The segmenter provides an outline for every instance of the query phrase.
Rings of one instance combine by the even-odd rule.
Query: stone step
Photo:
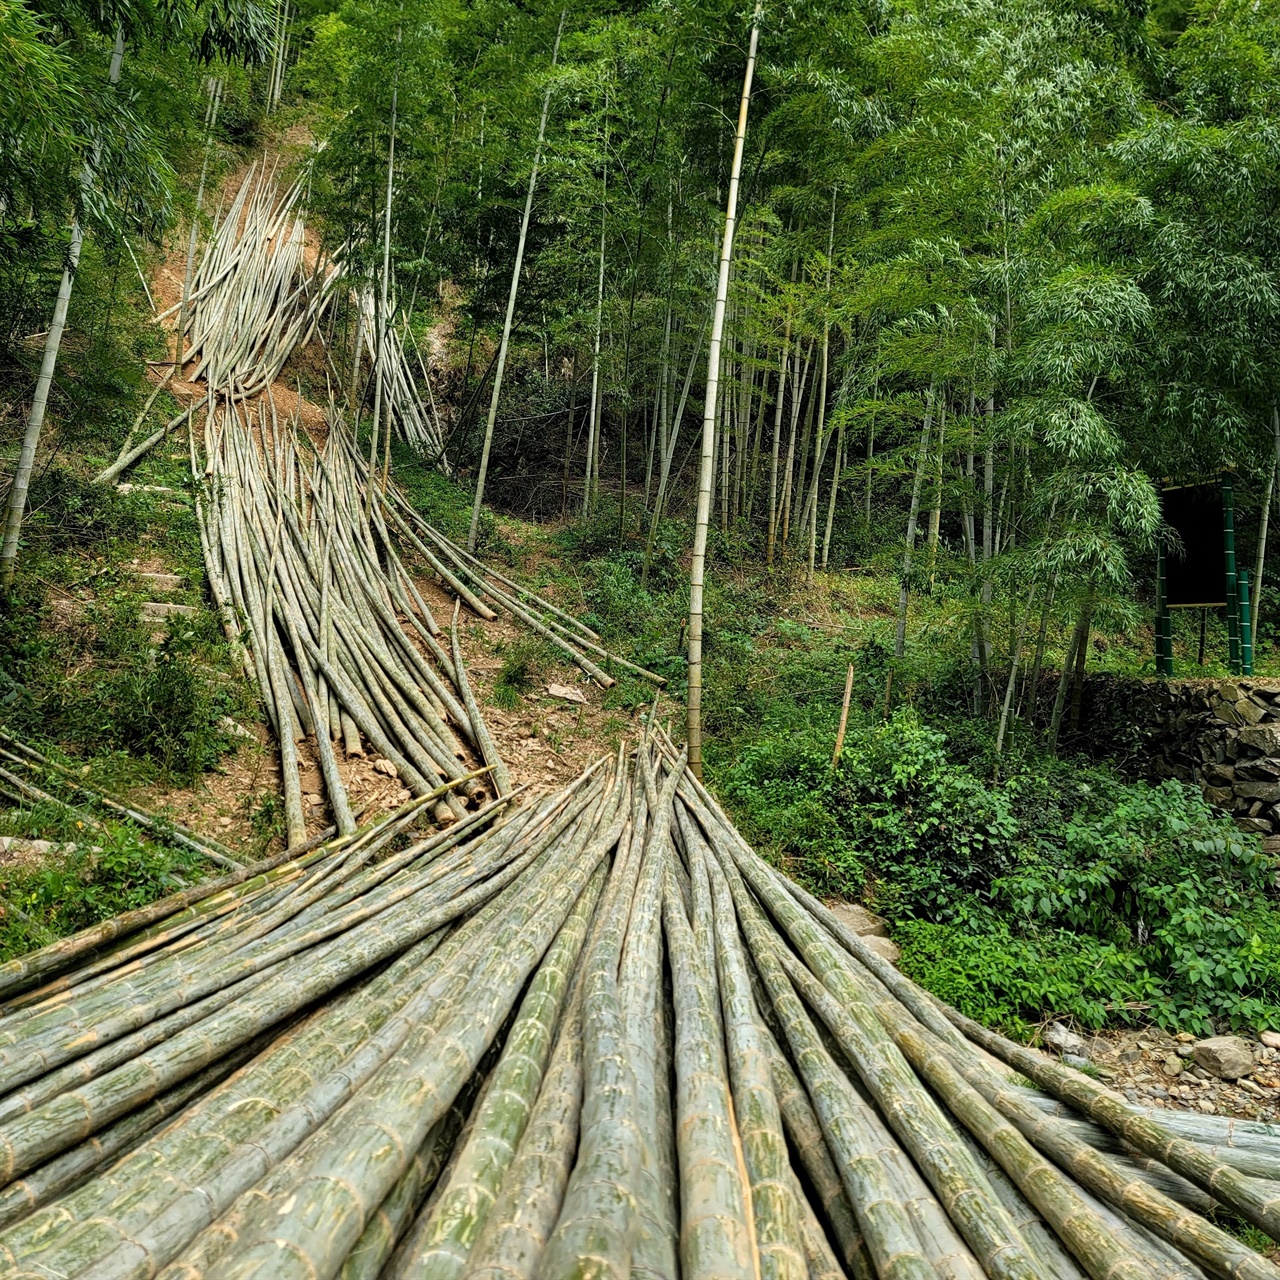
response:
[[[183,605],[170,602],[159,602],[151,601],[142,603],[140,607],[140,616],[144,619],[166,618],[172,616],[195,616],[199,611],[195,606]]]
[[[136,571],[134,576],[148,587],[163,592],[180,590],[184,584],[185,579],[182,575],[160,572],[150,572]]]

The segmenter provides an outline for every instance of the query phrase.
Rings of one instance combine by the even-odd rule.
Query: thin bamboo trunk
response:
[[[382,408],[386,395],[387,336],[390,325],[388,306],[395,147],[397,126],[400,30],[397,30],[397,53],[393,82],[384,213],[382,274],[380,284],[379,306],[375,331],[375,345],[372,355],[374,363],[375,389],[374,409],[371,433],[369,474],[371,481],[376,469]],[[373,505],[374,487],[370,482],[366,496],[366,516]],[[391,425],[389,419],[386,425],[386,440],[389,452]]]
[[[1273,404],[1272,419],[1275,444],[1274,456],[1268,475],[1261,507],[1257,554],[1252,585],[1252,608],[1250,620],[1251,644],[1256,653],[1257,635],[1261,596],[1264,574],[1270,512],[1277,470],[1280,466],[1280,405]]]
[[[828,568],[839,482],[844,464],[844,428],[842,422],[837,431],[835,468],[832,477],[823,543],[821,566],[824,571]]]
[[[63,271],[52,317],[45,339],[44,351],[21,448],[9,494],[3,543],[0,547],[0,592],[8,593],[13,584],[21,527],[50,392],[65,327],[71,293],[82,250],[84,231],[77,217],[73,221],[66,265]],[[113,87],[118,84],[125,45],[123,27],[118,27],[109,68],[108,84]],[[81,177],[82,185],[88,185],[100,156],[100,146],[95,145],[93,159]]]
[[[915,547],[920,499],[932,430],[932,422],[935,390],[932,386],[926,394],[926,405],[909,508],[904,550],[902,563],[895,642],[895,657],[901,659],[905,653],[907,610],[909,599],[909,581]]]
[[[484,488],[513,324],[520,277],[548,119],[552,88],[549,84],[544,94],[532,168],[524,208],[506,309],[479,468],[467,541],[467,551],[475,553]],[[562,10],[550,65],[555,68],[567,10]]]
[[[688,767],[697,779],[702,777],[702,721],[701,717],[703,592],[712,484],[722,338],[737,215],[737,205],[751,89],[763,9],[762,0],[756,0],[739,109],[719,265],[718,284],[712,320],[705,397],[701,463],[690,578],[690,616],[688,642],[688,692],[687,709]]]
[[[603,320],[603,305],[606,253],[607,147],[606,148],[606,165],[602,181],[601,221],[595,329],[593,343],[591,397],[589,409],[586,467],[582,515],[585,520],[594,505],[594,486],[597,473],[598,437],[601,425],[600,420],[601,394],[600,366]]]

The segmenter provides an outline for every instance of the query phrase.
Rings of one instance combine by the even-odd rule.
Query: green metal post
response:
[[[1250,677],[1253,673],[1253,660],[1250,587],[1248,570],[1240,570],[1239,575],[1239,602],[1241,669],[1243,675]]]
[[[1171,677],[1173,673],[1171,619],[1166,602],[1167,597],[1166,580],[1166,558],[1164,542],[1162,538],[1158,544],[1157,561],[1157,608],[1155,622],[1155,654],[1157,675]]]
[[[1222,485],[1223,501],[1226,602],[1229,646],[1229,668],[1232,674],[1241,674],[1241,666],[1239,604],[1234,535],[1234,502],[1233,477],[1224,474]]]

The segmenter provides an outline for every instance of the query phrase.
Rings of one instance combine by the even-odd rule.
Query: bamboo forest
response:
[[[1280,2],[1261,0],[0,0],[0,1277],[35,1280],[1280,1280],[1280,516]]]

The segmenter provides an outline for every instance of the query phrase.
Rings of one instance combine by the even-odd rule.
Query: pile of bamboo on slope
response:
[[[447,475],[452,471],[446,456],[443,430],[432,396],[430,379],[410,328],[405,324],[404,333],[412,346],[430,405],[425,407],[417,390],[402,336],[390,322],[383,324],[380,339],[376,297],[371,287],[367,287],[357,295],[358,318],[353,365],[357,371],[363,354],[367,349],[372,370],[369,376],[378,401],[378,416],[390,422],[402,440]]]
[[[661,686],[667,679],[633,663],[601,646],[599,634],[533,591],[496,570],[455,543],[426,521],[386,473],[376,478],[374,497],[388,529],[402,540],[402,545],[415,551],[447,590],[483,619],[491,620],[504,612],[539,635],[604,689],[618,683],[593,657]],[[344,449],[362,478],[368,474],[368,464],[359,455],[349,434],[331,411],[329,447]]]
[[[564,792],[518,809],[499,799],[437,835],[406,843],[413,815],[159,905],[0,969],[0,1264],[8,1277],[324,1280],[500,1280],[643,1276],[714,1280],[998,1280],[1276,1280],[1275,1266],[1151,1183],[1155,1160],[1170,1184],[1213,1199],[1274,1236],[1280,1234],[1277,1190],[1119,1101],[1099,1084],[949,1013],[848,934],[821,905],[754,855],[677,757],[642,746],[613,772],[597,765]],[[1093,1139],[1122,1140],[1148,1163],[1121,1162]],[[1039,1091],[1011,1083],[998,1058],[1033,1080]],[[1070,1105],[1074,1119],[1046,1113],[1044,1100]]]
[[[160,319],[179,309],[184,371],[188,381],[205,381],[211,389],[241,397],[253,397],[274,382],[294,349],[309,342],[333,297],[342,274],[339,267],[320,256],[311,270],[306,267],[304,222],[295,210],[302,190],[296,183],[281,195],[273,176],[252,166],[224,214],[216,220],[216,228],[193,278],[186,304],[169,309]]]
[[[439,626],[400,559],[380,512],[357,475],[353,450],[338,447],[323,456],[298,434],[297,422],[281,421],[269,396],[248,407],[228,395],[205,420],[206,492],[197,507],[209,588],[233,645],[247,632],[246,673],[257,682],[281,751],[288,846],[306,840],[306,816],[298,773],[297,741],[313,740],[330,809],[339,834],[354,832],[356,821],[339,766],[339,756],[361,755],[367,746],[392,765],[411,794],[423,795],[450,779],[460,785],[433,805],[437,821],[453,821],[487,797],[486,783],[468,774],[466,746],[491,768],[494,788],[509,791],[508,776],[470,690],[455,631],[451,654],[441,646]],[[424,655],[405,628],[417,633]],[[199,473],[193,440],[192,470]]]

